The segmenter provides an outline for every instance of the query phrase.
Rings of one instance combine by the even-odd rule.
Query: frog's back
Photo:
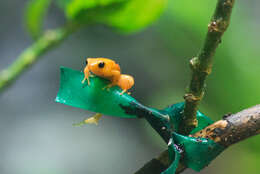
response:
[[[121,72],[120,66],[115,62],[114,61],[115,65],[114,63],[114,69],[115,69]]]

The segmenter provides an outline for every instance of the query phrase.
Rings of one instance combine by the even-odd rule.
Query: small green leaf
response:
[[[154,21],[160,15],[164,8],[166,4],[167,0],[98,0],[100,1],[94,0],[59,0],[59,5],[63,8],[68,19],[77,21],[81,23],[91,23],[89,22],[100,24],[104,24],[108,26],[112,27],[121,32],[129,33],[134,32],[140,30],[144,28]]]
[[[106,10],[106,8],[116,4],[118,3],[130,1],[128,0],[56,0],[56,4],[57,3],[59,7],[63,9],[67,17],[67,18],[77,20],[82,20],[82,16],[84,16],[85,20],[88,20],[86,16],[90,14],[89,13],[90,11],[92,14],[91,10],[95,10],[94,11],[105,8],[104,10]]]
[[[117,10],[110,14],[105,14],[101,16],[97,19],[97,22],[103,23],[109,26],[113,27],[122,32],[134,32],[142,29],[146,27],[159,17],[159,16],[162,12],[165,6],[167,1],[165,0],[130,0],[128,3]]]
[[[43,20],[46,14],[48,8],[50,4],[51,0],[30,0],[28,3],[26,10],[25,18],[26,22],[26,26],[28,31],[34,39],[38,38],[42,32],[42,30]]]
[[[117,3],[126,2],[129,0],[99,0],[101,1],[93,0],[87,0],[89,1],[83,0],[72,0],[68,5],[66,11],[68,17],[76,19],[81,17],[81,15],[86,16],[86,17],[87,21],[89,18],[88,16],[89,10],[100,11],[99,13],[103,13],[101,12],[104,11],[112,5],[113,6],[117,4]],[[91,16],[95,18],[97,16]],[[102,9],[101,11],[99,10]],[[85,14],[86,12],[86,15]]]

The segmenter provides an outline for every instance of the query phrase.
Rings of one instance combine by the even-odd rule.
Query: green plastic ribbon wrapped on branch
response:
[[[60,88],[57,96],[56,101],[64,104],[95,112],[101,113],[105,115],[115,116],[125,118],[145,118],[158,133],[168,145],[169,156],[172,162],[168,169],[161,174],[174,174],[178,166],[180,160],[182,160],[186,166],[194,170],[199,171],[209,164],[209,163],[225,149],[222,146],[209,139],[201,138],[195,138],[182,135],[178,133],[180,128],[179,126],[182,119],[182,115],[184,107],[184,103],[178,103],[161,110],[144,106],[132,97],[125,93],[121,96],[120,94],[122,90],[116,86],[107,90],[103,88],[110,82],[97,76],[90,78],[90,86],[86,83],[82,84],[81,82],[84,77],[84,73],[63,67],[61,67],[61,73]],[[211,119],[198,111],[197,113],[198,125],[191,133],[194,133],[204,128],[213,123]]]
[[[90,85],[87,85],[87,83],[82,84],[81,82],[84,78],[84,74],[78,71],[77,71],[63,67],[61,67],[61,72],[60,87],[59,92],[56,98],[56,101],[64,104],[95,112],[98,112],[107,115],[116,116],[126,118],[136,118],[136,116],[127,114],[125,112],[120,106],[120,105],[124,106],[128,106],[130,102],[136,102],[136,100],[130,96],[126,94],[120,95],[121,90],[116,86],[109,89],[109,91],[102,88],[106,87],[109,82],[108,80],[102,79],[98,77],[90,78]]]

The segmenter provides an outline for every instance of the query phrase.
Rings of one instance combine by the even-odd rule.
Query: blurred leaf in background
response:
[[[27,29],[31,36],[35,39],[39,37],[42,32],[42,27],[44,18],[46,14],[51,1],[52,0],[29,0],[27,6],[25,13],[25,20]]]
[[[103,24],[113,28],[118,31],[122,33],[129,33],[136,32],[146,27],[159,17],[166,5],[168,0],[98,0],[55,0],[56,4],[63,10],[65,15],[69,21],[73,21],[77,23],[84,24]],[[42,31],[43,20],[50,4],[51,0],[30,0],[27,6],[25,19],[27,28],[32,37],[35,38],[39,37]]]
[[[126,32],[128,33],[138,31],[142,29],[154,21],[162,12],[166,4],[167,0],[103,0],[99,1],[93,0],[85,1],[87,0],[59,0],[58,3],[63,8],[66,15],[68,19],[79,21],[85,23],[93,23],[104,24],[108,26],[112,27],[121,32]]]

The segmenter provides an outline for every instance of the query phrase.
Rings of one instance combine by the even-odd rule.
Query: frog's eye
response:
[[[88,65],[88,61],[86,60],[85,64],[86,62],[86,65]]]
[[[105,63],[104,62],[100,62],[98,65],[99,68],[103,68],[105,65]]]

